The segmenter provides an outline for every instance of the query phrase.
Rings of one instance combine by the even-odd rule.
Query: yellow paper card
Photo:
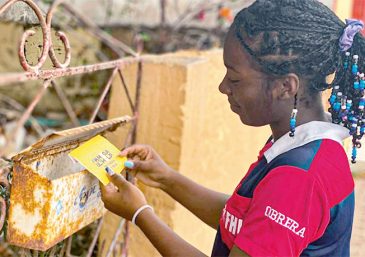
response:
[[[120,174],[124,167],[124,163],[128,158],[119,156],[120,150],[102,136],[98,135],[87,141],[80,146],[70,152],[70,156],[78,161],[82,165],[90,172],[94,175],[106,186],[110,181],[107,175],[106,171],[107,167],[112,170],[116,173]]]

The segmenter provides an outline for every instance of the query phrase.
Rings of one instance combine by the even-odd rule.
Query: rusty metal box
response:
[[[127,116],[115,119],[106,121],[78,128],[55,133],[45,138],[13,157],[13,176],[10,197],[10,205],[8,218],[7,241],[11,244],[26,248],[45,251],[56,244],[102,216],[105,211],[100,195],[99,181],[80,165],[69,157],[68,153],[85,141],[98,134],[103,134],[127,123],[131,119]]]

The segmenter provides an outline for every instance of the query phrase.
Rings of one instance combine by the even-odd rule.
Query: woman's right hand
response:
[[[133,145],[123,150],[120,154],[121,156],[125,156],[129,159],[125,164],[126,168],[125,170],[127,171],[143,183],[148,186],[163,189],[164,182],[168,181],[168,177],[172,170],[161,158],[155,150],[151,146],[147,145]]]

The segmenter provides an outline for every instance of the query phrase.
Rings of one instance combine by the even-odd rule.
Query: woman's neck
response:
[[[299,114],[298,112],[296,127],[297,127],[303,124],[313,121],[319,121],[330,122],[331,120],[329,115],[325,112],[324,111],[322,104],[320,105],[322,106],[317,106],[317,108],[313,108],[313,107],[309,109],[299,110]],[[276,141],[284,135],[288,133],[290,129],[290,117],[289,117],[284,120],[271,124],[270,125],[272,131],[272,135],[275,142]]]

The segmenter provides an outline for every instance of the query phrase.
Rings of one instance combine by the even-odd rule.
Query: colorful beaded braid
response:
[[[350,130],[350,134],[352,137],[353,148],[352,149],[352,163],[356,163],[357,149],[361,147],[360,141],[365,133],[365,116],[364,112],[365,106],[365,75],[359,71],[359,55],[353,55],[351,59],[351,52],[345,52],[343,68],[344,66],[344,72],[345,80],[340,80],[351,84],[353,86],[349,88],[344,85],[335,85],[333,88],[332,93],[329,99],[329,102],[331,106],[329,110],[332,115],[332,119],[334,123],[342,125]]]
[[[290,137],[294,137],[295,135],[296,124],[297,122],[296,120],[298,112],[297,105],[297,93],[295,96],[294,108],[291,115],[290,124],[290,131],[289,135]]]

